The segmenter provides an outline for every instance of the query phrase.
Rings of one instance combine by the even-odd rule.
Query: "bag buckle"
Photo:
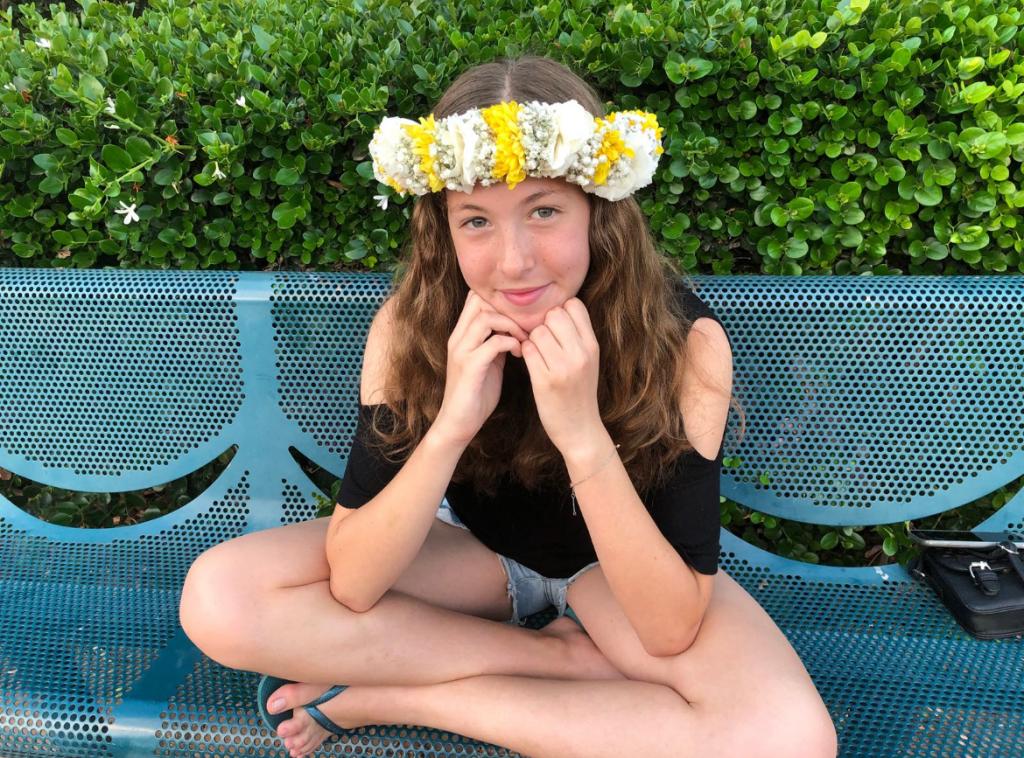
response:
[[[989,564],[985,561],[978,561],[970,563],[969,570],[973,579],[978,582],[978,578],[976,577],[974,572],[976,568],[980,570],[992,570]]]
[[[983,560],[972,562],[969,566],[969,572],[974,582],[985,595],[990,596],[994,596],[998,594],[999,590],[999,580],[998,576],[992,569],[988,562]]]

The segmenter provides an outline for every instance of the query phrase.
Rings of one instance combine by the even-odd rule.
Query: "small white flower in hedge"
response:
[[[14,84],[9,82],[5,84],[3,88],[8,90],[15,91],[16,91],[16,86],[15,88]]]
[[[119,130],[120,128],[118,125],[106,123],[103,127],[114,130]]]
[[[389,198],[385,195],[373,195],[374,199],[382,210],[386,210],[388,206],[388,202]]]
[[[236,104],[242,107],[246,107],[246,103],[244,95],[243,95],[236,99],[235,102]]]
[[[122,201],[119,202],[121,207],[113,211],[117,214],[124,214],[123,224],[127,225],[135,221],[141,220],[135,211],[137,206],[134,203],[129,206]]]
[[[107,105],[105,109],[105,112],[110,115],[115,115],[115,104],[113,99],[107,96]]]
[[[36,44],[40,47],[49,49],[51,47],[51,43],[49,39],[44,38],[40,38],[36,40]]]
[[[221,179],[226,178],[226,174],[221,171],[217,162],[214,162],[214,168],[213,177],[216,179]]]

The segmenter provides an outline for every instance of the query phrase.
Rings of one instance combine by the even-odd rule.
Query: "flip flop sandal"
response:
[[[267,704],[271,694],[284,685],[294,683],[290,680],[264,675],[260,680],[257,693],[257,699],[260,714],[265,724],[276,734],[278,726],[284,721],[292,718],[293,711],[289,710],[273,714],[268,711]],[[332,699],[347,689],[348,685],[336,685],[320,696],[302,707],[319,725],[329,732],[338,735],[345,735],[349,731],[336,724],[319,710],[318,706]]]

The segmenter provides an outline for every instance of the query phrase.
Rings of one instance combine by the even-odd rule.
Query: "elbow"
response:
[[[670,636],[662,635],[649,639],[642,640],[645,651],[653,657],[673,657],[681,654],[690,648],[696,640],[700,625],[699,621],[697,624],[677,629],[675,634]]]
[[[350,610],[357,613],[364,613],[375,605],[376,601],[372,602],[368,602],[364,599],[353,596],[345,585],[340,579],[344,576],[344,572],[338,570],[332,565],[328,583],[330,594],[336,602]]]
[[[337,585],[332,575],[330,582],[330,591],[332,596],[336,602],[350,610],[357,613],[364,613],[374,606],[376,602],[368,602],[364,599],[354,598]]]

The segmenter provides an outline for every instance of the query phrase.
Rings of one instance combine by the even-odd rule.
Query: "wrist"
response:
[[[432,447],[448,451],[458,450],[460,454],[468,447],[470,441],[461,439],[458,435],[451,433],[445,425],[436,419],[424,436],[424,441]]]
[[[609,457],[616,453],[616,447],[607,430],[602,427],[600,431],[587,436],[584,441],[573,445],[562,453],[571,482],[587,477],[603,464],[608,462]]]

